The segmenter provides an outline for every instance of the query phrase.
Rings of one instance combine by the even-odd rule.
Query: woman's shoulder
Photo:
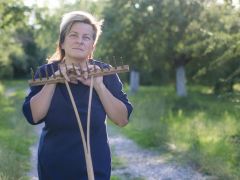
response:
[[[53,62],[49,62],[41,64],[38,68],[41,69],[43,69],[47,67],[53,66],[57,66],[60,62],[61,61],[51,61]]]
[[[59,61],[56,61],[52,62],[43,64],[38,67],[37,68],[35,74],[36,77],[40,76],[45,77],[46,77],[48,73],[49,76],[52,75],[58,68]]]
[[[104,62],[100,60],[95,59],[91,59],[90,62],[91,64],[95,64],[101,68],[107,68],[111,67],[111,65]]]

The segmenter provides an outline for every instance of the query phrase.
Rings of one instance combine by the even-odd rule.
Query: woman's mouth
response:
[[[71,48],[75,50],[84,51],[82,48]]]

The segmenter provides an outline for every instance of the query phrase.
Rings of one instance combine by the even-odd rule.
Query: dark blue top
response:
[[[38,171],[40,180],[87,180],[86,166],[83,147],[80,132],[77,121],[65,84],[58,83],[56,87],[47,115],[37,123],[34,123],[30,107],[30,99],[41,90],[43,86],[34,86],[30,88],[30,93],[25,99],[23,106],[23,112],[28,122],[34,124],[45,122],[45,126],[42,131],[38,153]],[[95,180],[106,180],[110,179],[111,169],[111,159],[106,127],[106,113],[102,104],[95,90],[93,92],[91,114],[90,139],[91,151]],[[75,101],[79,112],[82,125],[86,135],[88,101],[89,95],[89,87],[79,83],[77,85],[69,83]],[[126,105],[129,117],[132,110],[132,107],[128,100],[126,95],[122,90],[122,83],[116,74],[112,75],[103,76],[103,81],[105,85],[112,94]],[[45,69],[47,66],[48,74],[52,76],[51,64],[48,64],[41,66],[40,70],[43,77],[45,76]],[[107,67],[108,65],[98,61],[95,61],[96,65],[100,65],[103,67]],[[58,66],[57,62],[51,63],[55,72]],[[39,73],[35,75],[38,77]]]

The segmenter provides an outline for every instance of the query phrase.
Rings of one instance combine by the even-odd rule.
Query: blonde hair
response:
[[[94,44],[95,46],[102,32],[101,28],[103,23],[103,20],[97,21],[94,16],[86,12],[82,11],[73,11],[63,15],[60,26],[60,30],[58,42],[57,47],[55,52],[48,60],[48,62],[57,61],[61,61],[63,60],[65,56],[65,52],[64,49],[61,48],[61,46],[64,41],[66,36],[69,32],[74,23],[78,22],[82,22],[90,25],[93,27],[94,35],[93,33]]]

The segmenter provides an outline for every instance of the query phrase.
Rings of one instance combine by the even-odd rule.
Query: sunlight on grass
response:
[[[123,159],[119,158],[115,156],[113,156],[112,159],[112,170],[116,169],[125,168],[126,166],[126,161]]]
[[[6,175],[1,172],[0,173],[0,180],[9,180],[9,179]]]
[[[240,83],[235,83],[237,84],[234,84],[233,88],[235,91],[239,91],[240,93]]]
[[[223,179],[240,178],[238,171],[240,167],[240,152],[238,148],[240,148],[240,143],[233,143],[231,139],[234,139],[234,142],[240,142],[240,126],[238,122],[240,118],[239,108],[239,104],[233,99],[239,99],[238,95],[230,94],[227,96],[215,96],[211,94],[211,88],[195,86],[189,88],[189,96],[186,98],[177,98],[173,88],[165,87],[141,87],[139,92],[135,95],[130,97],[135,107],[128,126],[122,131],[144,147],[161,149],[174,154],[175,160],[177,156],[178,162],[194,164],[202,172],[215,175]]]
[[[0,81],[0,95],[3,95],[4,91],[4,87],[2,83]]]

